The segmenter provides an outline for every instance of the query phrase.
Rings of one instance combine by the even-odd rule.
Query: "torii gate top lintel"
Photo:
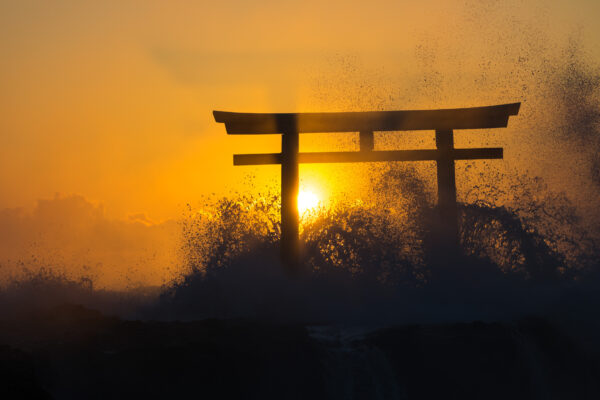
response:
[[[519,114],[520,102],[502,105],[453,109],[385,111],[310,113],[242,113],[219,111],[213,111],[215,122],[224,123],[228,134],[279,134],[291,131],[301,133],[353,132],[366,131],[438,130],[459,129],[478,129],[507,127],[509,116]]]
[[[297,204],[299,177],[299,163],[334,163],[388,161],[435,161],[437,168],[438,192],[438,204],[441,222],[441,236],[448,253],[454,253],[454,249],[458,249],[458,230],[455,173],[455,160],[492,159],[503,159],[503,148],[472,148],[454,149],[453,129],[482,129],[507,127],[510,116],[519,114],[520,102],[502,105],[467,108],[430,110],[312,113],[243,113],[212,111],[216,122],[224,123],[228,134],[281,134],[282,140],[281,153],[251,154],[234,155],[234,165],[254,165],[281,164],[281,246],[283,263],[291,270],[298,269],[299,241],[299,218]],[[435,130],[436,149],[425,150],[374,151],[374,131],[413,131],[417,130]],[[328,133],[332,132],[360,132],[360,151],[340,152],[299,152],[299,133]]]

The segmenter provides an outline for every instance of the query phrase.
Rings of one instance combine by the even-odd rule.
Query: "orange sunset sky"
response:
[[[590,57],[600,60],[599,2],[594,0],[496,1],[290,1],[65,1],[0,1],[0,41],[3,55],[0,64],[0,208],[33,207],[38,199],[75,194],[104,205],[106,214],[119,218],[142,212],[155,221],[179,215],[182,206],[207,193],[230,190],[249,172],[268,180],[277,178],[277,167],[233,168],[232,153],[278,150],[278,139],[227,137],[222,126],[213,122],[212,109],[239,111],[329,111],[473,106],[523,100],[521,94],[509,95],[485,87],[470,96],[453,96],[423,91],[402,98],[396,93],[406,89],[412,78],[418,81],[423,64],[450,76],[479,76],[486,61],[494,63],[504,74],[518,55],[529,41],[565,46],[567,36],[576,34]]]
[[[166,267],[176,265],[178,220],[186,214],[186,204],[201,205],[203,196],[261,190],[278,184],[278,166],[233,167],[233,153],[276,152],[281,148],[278,135],[228,137],[223,126],[213,121],[212,110],[248,112],[306,112],[454,108],[522,102],[521,110],[506,129],[455,135],[457,147],[505,147],[505,160],[457,163],[458,201],[472,201],[467,192],[478,183],[510,184],[509,179],[493,178],[493,173],[541,177],[553,191],[569,193],[570,199],[581,210],[596,206],[588,200],[597,194],[593,173],[600,165],[597,154],[589,152],[585,112],[595,113],[600,60],[600,2],[596,0],[493,0],[248,1],[168,1],[0,0],[0,266],[46,262],[52,265],[74,265],[99,278],[99,285],[159,284],[169,277]],[[367,178],[363,165],[300,166],[301,185],[324,199],[340,194],[351,200]],[[433,148],[433,132],[376,135],[376,149]],[[357,134],[318,135],[302,135],[301,151],[356,149]],[[424,173],[434,174],[433,164],[422,163]]]

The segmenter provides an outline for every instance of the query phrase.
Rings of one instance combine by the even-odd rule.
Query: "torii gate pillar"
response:
[[[292,273],[297,271],[299,263],[299,216],[298,205],[299,183],[299,165],[298,161],[299,145],[299,134],[297,131],[289,130],[282,133],[281,186],[281,255],[283,263],[290,269]]]
[[[438,193],[438,208],[440,216],[439,235],[438,239],[445,248],[446,253],[454,254],[458,250],[459,238],[456,191],[455,168],[455,162],[452,156],[452,152],[454,148],[453,134],[453,130],[436,130],[435,138],[439,156],[436,161],[437,171]]]

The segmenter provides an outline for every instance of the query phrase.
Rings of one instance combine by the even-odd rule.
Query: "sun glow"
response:
[[[298,193],[298,210],[301,215],[308,211],[316,208],[319,204],[319,199],[315,193],[310,191],[303,190]]]

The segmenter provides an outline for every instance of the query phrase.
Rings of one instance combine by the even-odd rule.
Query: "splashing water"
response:
[[[252,317],[310,321],[378,321],[435,320],[453,318],[489,318],[542,311],[563,295],[565,290],[580,281],[591,281],[597,270],[597,247],[589,232],[577,226],[575,210],[565,197],[545,190],[539,179],[518,178],[514,188],[524,203],[496,205],[499,195],[460,206],[462,257],[451,265],[440,263],[441,255],[432,234],[438,216],[425,185],[414,167],[400,165],[389,167],[373,180],[373,202],[339,202],[317,210],[302,223],[303,263],[306,273],[300,278],[290,278],[279,263],[277,246],[280,232],[278,196],[222,198],[200,212],[191,211],[185,225],[185,242],[183,247],[188,263],[186,271],[162,296],[156,312],[167,318],[230,317]],[[527,197],[535,192],[535,199]]]

